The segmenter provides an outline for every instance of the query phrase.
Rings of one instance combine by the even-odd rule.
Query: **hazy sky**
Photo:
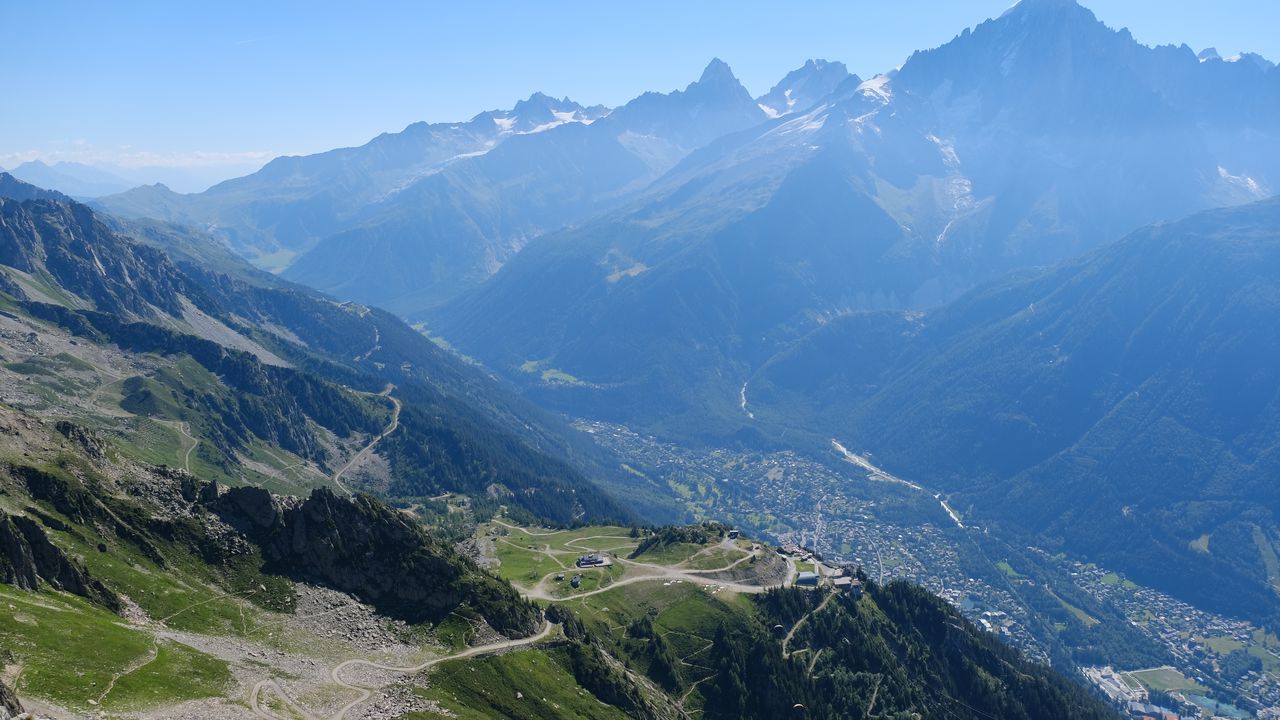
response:
[[[1004,11],[1012,0],[854,0],[790,3],[727,0],[615,2],[236,2],[68,2],[43,0],[36,2],[0,2],[0,62],[5,79],[0,102],[0,166],[9,167],[32,157],[172,165],[264,160],[277,154],[310,152],[359,143],[417,120],[463,120],[482,110],[507,106],[536,90],[584,102],[617,105],[646,90],[668,91],[688,85],[714,55],[727,61],[753,94],[762,94],[784,74],[813,56],[843,61],[864,77],[898,66],[915,49],[940,45],[965,28]],[[1275,0],[1085,0],[1112,27],[1127,26],[1145,44],[1186,43],[1198,50],[1213,44],[1226,55],[1247,49],[1280,60],[1280,3]]]

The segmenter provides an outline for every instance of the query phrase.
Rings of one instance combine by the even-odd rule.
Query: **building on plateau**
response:
[[[809,571],[803,571],[798,574],[795,583],[796,586],[807,587],[816,587],[819,583],[819,577],[816,573]]]
[[[849,576],[841,576],[833,579],[832,583],[835,590],[847,592],[856,598],[860,598],[863,590],[861,581]]]
[[[597,553],[584,555],[579,557],[576,562],[577,567],[583,568],[586,567],[597,567],[609,565],[609,561],[604,557]]]

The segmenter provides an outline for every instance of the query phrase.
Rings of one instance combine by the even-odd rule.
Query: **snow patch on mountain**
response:
[[[940,233],[935,237],[935,245],[940,246],[945,243],[951,229],[959,219],[977,207],[978,203],[973,194],[973,183],[962,171],[960,160],[952,143],[931,133],[925,137],[937,147],[948,173],[945,183],[945,193],[950,204],[951,217]]]
[[[892,79],[889,75],[881,74],[869,80],[865,81],[858,86],[857,91],[867,97],[878,99],[885,103],[892,101],[893,97],[892,91],[890,85]]]
[[[1232,175],[1225,167],[1219,166],[1218,171],[1220,178],[1225,181],[1231,186],[1242,189],[1257,199],[1264,199],[1271,194],[1254,179],[1250,177],[1242,175]]]
[[[823,107],[781,124],[771,132],[779,136],[783,136],[801,133],[813,133],[823,128],[827,119],[827,108]]]

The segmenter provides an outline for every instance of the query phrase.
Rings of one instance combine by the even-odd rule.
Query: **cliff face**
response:
[[[35,590],[38,585],[38,576],[34,558],[30,547],[22,533],[6,514],[0,514],[0,581],[28,590]]]
[[[28,590],[36,590],[41,580],[54,588],[75,594],[98,603],[115,611],[120,607],[119,598],[94,578],[50,541],[40,524],[28,517],[0,513],[0,581]]]
[[[423,531],[413,521],[369,497],[341,498],[328,489],[316,489],[304,502],[277,498],[261,488],[235,488],[221,495],[214,506],[217,513],[261,547],[268,571],[350,592],[387,614],[413,622],[436,621],[454,611],[470,609],[503,633],[516,636],[530,635],[539,625],[539,612],[507,585],[486,574],[439,539]]]

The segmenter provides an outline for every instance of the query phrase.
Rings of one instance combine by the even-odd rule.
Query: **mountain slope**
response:
[[[0,573],[15,559],[16,575],[0,574],[0,634],[18,694],[29,709],[55,716],[89,713],[187,718],[243,714],[245,705],[266,716],[362,717],[376,712],[414,718],[438,716],[443,708],[476,717],[680,718],[696,707],[712,717],[774,717],[801,702],[820,718],[928,712],[954,705],[953,717],[1114,717],[1098,700],[1050,668],[1029,663],[933,596],[901,583],[855,591],[776,589],[750,599],[760,587],[739,576],[741,595],[719,586],[663,579],[698,576],[673,558],[668,565],[636,564],[639,576],[593,592],[557,585],[545,612],[510,584],[461,555],[415,517],[365,496],[347,499],[319,489],[305,499],[274,496],[257,488],[223,488],[185,472],[132,461],[112,451],[98,435],[71,423],[50,424],[0,405],[1,449],[14,460],[0,470]],[[640,543],[611,528],[591,527],[555,538],[501,521],[475,532],[505,544],[500,557],[578,555],[577,542]],[[688,552],[726,551],[722,538],[709,538]],[[6,708],[18,707],[17,697],[0,689]],[[580,569],[595,581],[610,568]],[[773,551],[749,551],[764,566]],[[785,642],[769,628],[793,627]],[[503,566],[504,576],[523,572]]]
[[[180,270],[161,252],[114,234],[84,205],[44,200],[17,202],[0,198],[0,269],[4,270],[13,307],[4,323],[57,339],[61,360],[84,373],[74,381],[98,388],[89,399],[35,395],[18,404],[55,413],[87,414],[106,426],[125,425],[131,434],[159,423],[174,425],[199,445],[196,457],[232,477],[261,477],[260,442],[280,446],[312,466],[309,484],[338,484],[331,476],[347,459],[348,446],[388,425],[388,402],[395,405],[395,432],[360,460],[372,476],[370,488],[404,497],[422,497],[451,491],[507,501],[548,520],[568,524],[596,517],[622,517],[627,514],[569,463],[570,459],[596,469],[592,455],[580,455],[571,432],[384,312],[347,306],[268,278],[255,284],[191,266]],[[45,352],[27,352],[16,343],[12,382],[20,398],[46,374],[59,393],[67,393],[61,369],[43,368]],[[136,359],[137,369],[105,366],[103,356],[121,352]],[[117,403],[103,390],[118,381],[121,395]],[[121,421],[120,410],[137,419]]]
[[[947,493],[968,522],[1003,525],[1047,544],[1121,569],[1136,580],[1230,615],[1274,619],[1278,582],[1269,563],[1280,535],[1280,499],[1271,480],[1279,469],[1275,430],[1280,422],[1279,325],[1280,199],[1146,228],[1084,259],[987,286],[938,311],[919,316],[857,314],[835,320],[766,365],[751,381],[752,409],[763,422],[794,423],[875,453],[877,463],[895,473]]]
[[[539,396],[568,409],[654,423],[669,418],[668,408],[709,407],[713,416],[733,412],[739,389],[760,362],[831,317],[853,309],[931,308],[1000,273],[1071,257],[1152,221],[1198,209],[1255,200],[1280,173],[1280,108],[1274,100],[1275,73],[1247,63],[1201,63],[1189,49],[1141,47],[1127,32],[1111,30],[1074,2],[1029,0],[938,49],[915,54],[899,72],[838,90],[817,107],[724,138],[692,154],[624,209],[534,243],[485,286],[432,314],[434,328],[465,351],[518,381],[520,365],[533,359],[582,380],[580,387],[536,387]]]
[[[103,437],[66,422],[53,426],[7,407],[0,407],[4,454],[12,459],[0,471],[0,564],[17,559],[18,577],[0,575],[6,610],[0,613],[0,635],[18,692],[37,715],[59,717],[102,711],[120,717],[148,709],[163,717],[197,717],[243,703],[242,682],[227,672],[230,666],[286,684],[316,673],[307,669],[330,653],[362,655],[371,640],[385,644],[384,652],[399,653],[411,626],[421,633],[439,632],[461,618],[496,629],[513,639],[532,636],[543,623],[539,609],[410,518],[368,497],[345,499],[320,489],[306,499],[276,497],[255,488],[224,489],[182,471],[135,462],[107,448]],[[308,626],[305,609],[320,600],[324,627]]]
[[[34,199],[70,200],[70,198],[56,191],[45,189],[20,180],[7,172],[0,172],[0,196],[18,201]]]
[[[872,587],[861,600],[847,594],[827,597],[802,591],[773,591],[760,601],[764,622],[794,629],[784,645],[793,649],[776,655],[777,638],[768,638],[761,629],[722,628],[715,638],[709,655],[717,673],[709,684],[705,716],[717,718],[775,718],[798,712],[806,717],[833,718],[866,716],[877,710],[881,715],[970,718],[1057,717],[1090,718],[1114,717],[1114,711],[1068,680],[1027,663],[993,637],[979,632],[952,607],[917,587],[901,582]]]

